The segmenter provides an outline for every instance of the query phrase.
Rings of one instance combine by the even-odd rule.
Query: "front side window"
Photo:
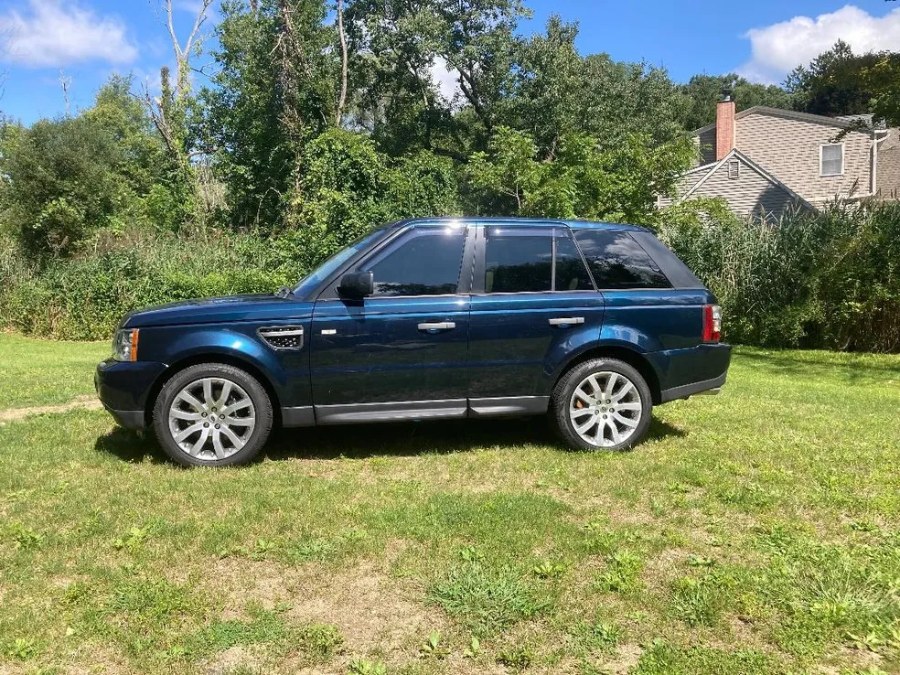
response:
[[[362,267],[373,272],[376,296],[413,296],[453,294],[457,292],[465,245],[466,229],[449,227],[410,231],[401,242],[371,263]]]
[[[590,267],[599,289],[671,288],[671,284],[653,260],[639,244],[625,231],[581,230],[575,232],[575,237]]]
[[[844,171],[843,162],[843,144],[829,144],[821,146],[820,172],[822,176],[833,176],[842,175]]]

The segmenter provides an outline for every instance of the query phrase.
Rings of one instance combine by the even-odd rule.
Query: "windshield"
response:
[[[348,260],[385,235],[387,228],[379,228],[362,236],[329,258],[300,281],[294,290],[294,295],[301,297],[311,292]]]

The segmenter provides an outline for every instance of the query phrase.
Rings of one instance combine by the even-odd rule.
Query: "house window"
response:
[[[820,176],[835,176],[842,175],[844,171],[843,161],[844,157],[844,148],[843,144],[828,144],[820,146]]]
[[[736,160],[731,160],[728,165],[728,178],[732,180],[737,180],[740,176],[740,162]]]

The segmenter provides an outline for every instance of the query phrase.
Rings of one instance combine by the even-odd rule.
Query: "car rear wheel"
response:
[[[600,358],[578,364],[562,377],[553,394],[551,413],[562,438],[575,449],[616,451],[629,449],[645,438],[650,425],[652,409],[652,397],[647,383],[636,369],[622,360]]]
[[[192,366],[176,374],[163,387],[154,406],[153,427],[160,445],[173,460],[185,466],[223,466],[247,463],[257,455],[265,443],[271,431],[273,419],[272,405],[265,390],[257,380],[245,371],[230,365],[209,363]]]

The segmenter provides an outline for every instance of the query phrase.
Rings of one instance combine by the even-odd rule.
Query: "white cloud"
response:
[[[436,57],[431,68],[431,76],[433,84],[437,87],[440,94],[447,102],[453,102],[456,96],[460,92],[459,79],[459,72],[455,69],[448,69],[446,60],[442,57]]]
[[[127,37],[125,26],[115,18],[99,17],[89,9],[80,7],[77,2],[62,2],[58,0],[30,0],[28,11],[22,12],[12,9],[0,15],[0,59],[29,67],[65,67],[77,62],[97,60],[115,64],[125,64],[133,62],[137,57],[137,50]]]
[[[780,82],[795,66],[807,64],[818,55],[828,50],[840,39],[848,43],[855,52],[877,51],[897,48],[900,43],[900,8],[893,10],[883,17],[875,17],[853,5],[847,5],[835,12],[822,14],[813,18],[802,16],[768,26],[749,30],[744,37],[750,40],[752,49],[752,59],[739,69],[739,73],[751,80],[759,82]]]

